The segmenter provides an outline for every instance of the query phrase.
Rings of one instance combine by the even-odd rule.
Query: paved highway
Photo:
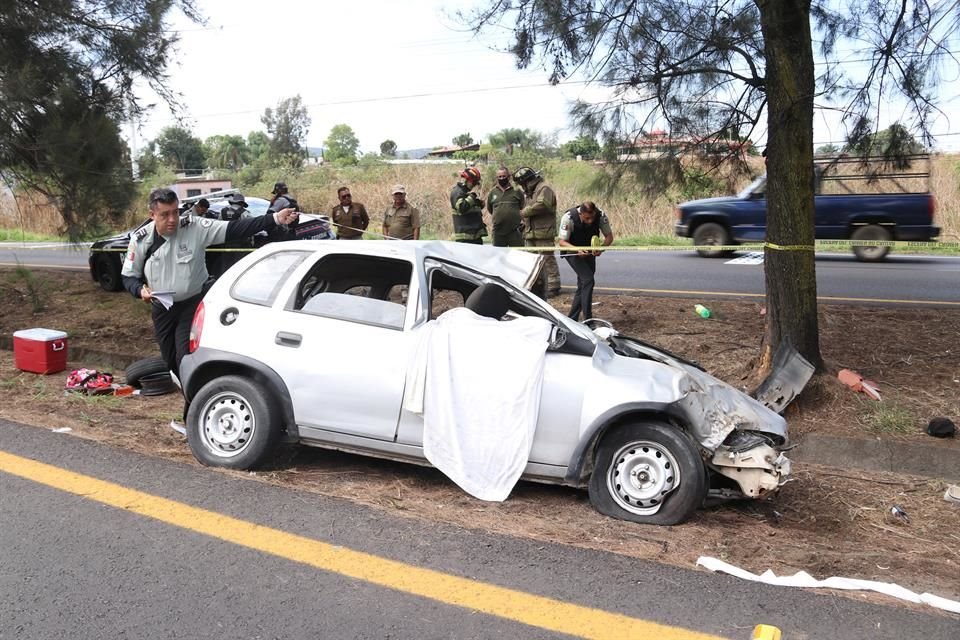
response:
[[[647,251],[639,252],[609,251],[598,260],[597,286],[604,292],[618,291],[662,295],[688,295],[692,292],[707,299],[731,295],[762,296],[765,287],[762,263],[744,264],[751,256],[743,251],[734,260],[701,258],[691,251]],[[860,263],[848,254],[817,254],[818,295],[825,300],[836,298],[870,301],[903,301],[927,305],[960,306],[960,257],[937,257],[893,254],[883,263]],[[0,243],[0,265],[22,264],[27,266],[86,269],[88,252],[86,245],[60,245],[52,243]],[[562,259],[561,270],[564,285],[574,287],[576,280],[572,271]]]
[[[105,638],[282,638],[291,640],[325,638],[612,638],[706,640],[718,637],[745,640],[757,623],[776,624],[787,638],[955,640],[957,616],[863,602],[854,598],[750,583],[726,576],[646,562],[614,554],[514,538],[396,516],[389,512],[268,484],[234,474],[153,458],[67,435],[0,420],[0,637],[96,639]]]

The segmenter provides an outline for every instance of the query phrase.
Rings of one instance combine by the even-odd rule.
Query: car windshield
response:
[[[766,175],[762,175],[754,180],[736,196],[740,199],[747,199],[753,197],[762,197],[765,192]]]

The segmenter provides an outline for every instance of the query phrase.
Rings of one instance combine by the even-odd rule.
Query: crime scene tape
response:
[[[672,252],[697,251],[702,250],[711,252],[730,251],[761,251],[768,249],[775,251],[814,251],[824,249],[850,249],[856,246],[877,247],[881,246],[885,247],[905,249],[920,249],[933,252],[944,250],[960,250],[960,242],[879,241],[827,240],[818,240],[812,245],[780,245],[773,243],[761,242],[730,245],[612,245],[603,247],[583,246],[565,246],[555,245],[539,247],[534,246],[512,247],[513,249],[532,252],[579,251],[608,252]],[[206,251],[217,252],[252,252],[254,247],[230,248],[208,247]],[[94,252],[126,252],[125,248],[90,248]],[[49,245],[44,247],[23,247],[20,249],[50,249]]]
[[[728,245],[696,245],[690,244],[668,245],[620,245],[598,246],[535,246],[513,247],[514,249],[539,253],[549,253],[559,251],[570,254],[575,251],[596,252],[636,252],[703,251],[714,252],[743,251],[754,252],[768,249],[772,251],[814,251],[821,249],[849,250],[855,247],[884,247],[905,249],[920,249],[933,252],[941,250],[960,250],[960,242],[922,241],[897,241],[825,239],[815,241],[813,245],[782,245],[770,242],[762,241]],[[389,240],[400,240],[370,229],[360,229],[334,222],[326,215],[301,212],[310,215],[317,215],[328,220],[331,226],[355,231]],[[226,248],[220,247],[208,247],[205,251],[216,252],[253,252],[253,247]],[[126,252],[126,248],[91,248],[91,252]],[[29,249],[35,247],[23,247]]]

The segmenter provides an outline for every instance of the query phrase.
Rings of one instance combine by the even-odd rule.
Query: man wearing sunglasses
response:
[[[336,228],[338,240],[357,240],[362,239],[363,235],[369,224],[369,216],[363,204],[352,200],[350,189],[343,185],[337,190],[338,204],[333,206],[331,213],[331,218]]]

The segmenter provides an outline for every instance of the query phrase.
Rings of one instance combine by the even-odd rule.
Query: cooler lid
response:
[[[66,339],[69,335],[63,331],[41,328],[33,328],[31,329],[21,330],[14,332],[13,336],[16,338],[46,342],[56,340]]]

